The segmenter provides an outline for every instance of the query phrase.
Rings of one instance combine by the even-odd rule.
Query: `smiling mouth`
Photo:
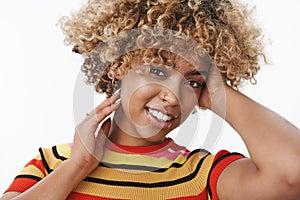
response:
[[[162,122],[168,122],[172,120],[174,118],[160,111],[155,109],[147,108],[148,112],[155,118],[159,121]]]

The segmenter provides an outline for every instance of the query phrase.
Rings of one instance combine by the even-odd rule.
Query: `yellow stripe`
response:
[[[192,195],[198,195],[206,187],[206,183],[208,176],[214,157],[210,155],[204,161],[196,177],[190,181],[175,185],[163,187],[147,188],[134,187],[126,186],[128,187],[121,186],[107,185],[89,182],[83,182],[77,187],[75,191],[81,193],[98,196],[99,195],[109,198],[116,197],[114,198],[133,199],[154,199],[163,199],[179,197],[187,194]],[[172,168],[164,172],[129,173],[127,170],[119,170],[99,167],[92,173],[90,177],[101,178],[106,180],[129,181],[145,183],[153,183],[176,180],[180,178],[185,177],[192,173],[196,168],[197,164],[204,155],[198,154],[194,154],[182,168]]]
[[[164,157],[158,158],[150,156],[145,155],[133,154],[124,154],[110,151],[106,151],[103,158],[103,161],[108,163],[119,164],[135,165],[138,163],[139,165],[160,168],[166,168],[170,166],[170,164],[175,163],[181,164],[185,162],[186,158],[185,156],[181,155],[178,156],[174,161],[170,161],[168,158]],[[54,155],[51,148],[43,148],[43,153],[48,164],[51,169],[55,169],[61,162],[61,160],[57,159]],[[71,149],[69,145],[67,144],[61,144],[56,146],[58,154],[68,159],[71,153]]]
[[[98,178],[108,180],[131,181],[137,182],[152,183],[159,182],[162,180],[176,180],[182,177],[188,176],[191,172],[195,171],[197,165],[199,161],[206,154],[201,154],[197,153],[193,155],[192,155],[182,167],[178,168],[170,168],[164,172],[153,172],[133,170],[120,169],[116,169],[104,167],[98,167],[95,171],[94,169],[93,173],[89,176],[95,178],[100,177]],[[209,168],[209,162],[205,158],[204,166]],[[200,173],[204,173],[205,171],[200,169]]]
[[[151,156],[135,154],[123,154],[115,152],[110,151],[106,151],[103,158],[103,161],[107,163],[119,164],[136,165],[137,165],[137,163],[142,166],[146,166],[160,168],[166,168],[170,166],[170,164],[175,163],[181,164],[186,161],[186,157],[180,154],[175,160],[175,161],[170,160],[164,157],[158,158]]]
[[[99,188],[99,185],[95,183],[83,183],[79,185],[74,191],[80,193],[95,196],[99,196],[109,198],[131,199],[136,200],[141,200],[141,199],[145,200],[150,199],[148,200],[159,199],[169,199],[178,197],[191,196],[199,195],[203,190],[198,184],[193,182],[193,184],[189,183],[185,183],[171,186],[167,187],[151,188],[125,187],[116,186],[110,185],[101,185]]]
[[[61,144],[56,146],[58,154],[61,156],[68,158],[69,158],[71,153],[71,149],[69,145],[70,144],[68,144],[64,143],[66,144]]]
[[[40,178],[44,178],[44,175],[42,171],[33,165],[30,165],[25,167],[19,172],[18,176],[19,175],[31,175],[36,176]]]
[[[52,150],[52,148],[43,148],[42,151],[44,155],[46,161],[50,169],[55,169],[61,164],[62,160],[56,158],[53,153]],[[64,157],[68,158],[71,151],[71,148],[67,145],[69,144],[60,144],[62,145],[57,145],[56,147],[59,155]]]

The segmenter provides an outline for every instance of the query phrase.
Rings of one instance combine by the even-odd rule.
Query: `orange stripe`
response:
[[[219,199],[217,195],[217,189],[216,191],[217,184],[219,177],[225,168],[231,163],[239,159],[245,158],[244,156],[236,154],[232,154],[234,155],[230,155],[217,163],[211,171],[209,182],[210,188],[211,188],[212,196],[211,195],[212,200],[217,200]],[[220,157],[228,153],[228,151],[222,150],[216,156],[214,162]]]
[[[30,165],[32,165],[38,168],[44,175],[45,177],[47,174],[43,164],[42,160],[37,159],[33,159],[24,166],[26,167]]]
[[[67,198],[67,200],[84,200],[82,199],[87,200],[123,200],[121,199],[114,198],[112,199],[113,198],[98,197],[86,194],[76,193],[77,192],[72,192]]]
[[[24,178],[18,178],[16,179],[15,179],[8,189],[4,192],[14,191],[15,192],[21,192],[21,193],[25,191],[31,187],[35,184],[37,183],[37,181],[32,179]]]
[[[168,200],[208,200],[207,188],[205,188],[199,195],[193,196],[189,196],[181,197],[170,199]]]

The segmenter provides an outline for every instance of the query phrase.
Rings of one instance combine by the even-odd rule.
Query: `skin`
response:
[[[187,66],[178,69],[176,73],[172,74],[172,86],[167,84],[168,80],[164,80],[166,84],[158,84],[151,81],[144,76],[136,75],[134,82],[144,83],[139,87],[131,85],[132,77],[129,72],[128,79],[122,76],[122,86],[121,91],[103,102],[88,115],[75,129],[73,150],[70,158],[62,163],[56,170],[34,186],[22,194],[11,192],[5,193],[1,199],[37,199],[41,197],[45,199],[65,199],[68,195],[97,165],[103,154],[102,148],[108,137],[113,141],[125,145],[152,145],[162,142],[167,133],[182,123],[198,102],[194,100],[192,106],[187,104],[183,95],[186,85],[182,84],[187,80],[194,79],[201,80],[201,76],[193,77],[185,76],[186,72],[193,69]],[[221,116],[234,128],[244,141],[250,154],[250,158],[236,161],[229,165],[222,173],[218,181],[217,192],[220,200],[260,199],[285,200],[299,199],[300,195],[300,140],[299,129],[295,127],[277,114],[231,88],[218,78],[218,72],[213,68],[210,74],[208,82],[199,101],[199,105],[204,108],[209,109]],[[179,116],[174,119],[170,128],[159,128],[151,123],[145,112],[147,106],[157,106]],[[103,122],[103,120],[116,109],[116,117],[111,125],[109,120]],[[195,97],[200,97],[200,89],[193,89]],[[101,130],[98,135],[93,134],[102,121]],[[140,131],[142,126],[147,128],[146,135]],[[115,102],[121,94],[121,101]],[[134,102],[134,107],[129,106]],[[224,95],[227,99],[224,103]],[[126,87],[129,91],[124,92]],[[88,143],[89,149],[85,148]],[[152,89],[150,93],[149,86]],[[55,181],[59,178],[59,182]]]
[[[5,193],[1,198],[1,200],[12,199],[54,199],[52,200],[66,199],[73,189],[99,164],[99,160],[103,154],[102,147],[106,141],[110,126],[110,120],[106,120],[102,125],[96,137],[94,133],[101,122],[116,109],[120,106],[120,102],[116,103],[115,102],[118,98],[120,94],[118,93],[104,101],[92,111],[89,114],[82,122],[77,125],[75,130],[72,151],[70,158],[65,161],[55,170],[51,174],[23,193],[11,192]],[[88,150],[86,147],[87,143],[89,146]]]
[[[114,121],[115,126],[113,126],[110,136],[110,139],[115,142],[125,145],[138,146],[146,146],[161,143],[169,132],[179,126],[186,119],[197,104],[201,91],[201,86],[204,82],[204,77],[198,74],[192,73],[190,72],[199,71],[196,69],[186,62],[187,63],[182,63],[183,67],[177,70],[169,70],[164,66],[157,65],[147,66],[135,66],[133,70],[130,70],[126,76],[122,78],[121,97],[122,107],[116,111]],[[148,112],[149,108],[166,113],[172,118],[168,124],[158,123],[160,124],[155,123],[156,119]],[[146,74],[137,74],[135,71],[141,67],[147,67],[150,72]]]

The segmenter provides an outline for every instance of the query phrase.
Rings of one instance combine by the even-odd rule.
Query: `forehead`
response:
[[[131,67],[133,68],[138,67],[145,64],[151,64],[164,66],[170,69],[175,69],[178,73],[185,74],[192,71],[206,72],[208,71],[210,66],[211,66],[211,62],[208,55],[204,55],[194,58],[196,57],[190,57],[186,56],[184,59],[182,56],[174,54],[175,53],[165,51],[161,51],[158,55],[153,55],[153,57],[151,62],[143,60],[142,56],[134,56],[131,62]]]
[[[178,72],[182,74],[185,74],[192,71],[207,71],[207,67],[206,66],[203,62],[199,62],[198,65],[194,65],[190,63],[190,62],[183,58],[179,56],[176,56],[175,62],[175,66],[174,69]]]

